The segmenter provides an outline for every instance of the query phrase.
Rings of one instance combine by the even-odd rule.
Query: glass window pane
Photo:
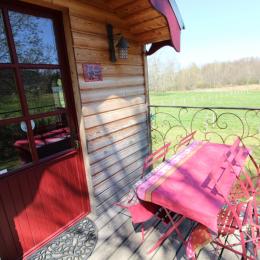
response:
[[[26,96],[30,114],[36,114],[38,113],[54,111],[59,109],[63,109],[65,106],[60,72],[59,70],[43,69],[38,69],[34,70],[23,70],[22,73]]]
[[[26,132],[22,126],[24,124],[9,124],[11,125],[1,126],[0,129],[0,175],[4,174],[21,166],[32,161],[31,155],[30,148]]]
[[[9,11],[9,16],[16,49],[18,57],[19,63],[40,64],[58,64],[58,59],[55,38],[53,23],[51,19],[38,17],[20,13],[12,11]]]
[[[6,69],[2,69],[1,71],[0,69],[0,120],[3,119],[21,116],[22,115],[21,106],[17,90],[16,84],[15,75],[13,70]]]
[[[6,34],[3,19],[2,12],[0,9],[0,63],[10,63],[10,57],[9,50],[7,42]]]
[[[43,158],[68,149],[73,147],[72,146],[71,133],[67,123],[67,119],[65,114],[60,115],[47,117],[35,120],[31,123],[34,130],[34,134],[35,142],[39,158]]]

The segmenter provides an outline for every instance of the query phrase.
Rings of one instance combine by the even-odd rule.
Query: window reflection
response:
[[[17,117],[22,115],[20,102],[17,90],[15,78],[14,71],[7,69],[4,69],[0,70],[0,119],[4,119],[8,118]]]
[[[39,158],[43,158],[68,149],[72,147],[71,135],[70,130],[68,126],[67,119],[65,114],[61,114],[61,115],[42,118],[34,121],[35,126],[34,131],[34,137],[37,150]]]
[[[31,114],[35,114],[43,112],[48,112],[53,111],[58,109],[62,109],[65,107],[65,103],[64,99],[60,72],[59,70],[43,69],[39,69],[37,70],[23,70],[22,73],[25,88],[25,92],[30,113]]]
[[[1,8],[0,10],[0,63],[10,63],[10,57],[9,50],[7,42],[6,34],[4,25],[2,13]]]
[[[12,11],[9,11],[9,16],[16,49],[18,57],[19,63],[40,64],[58,64],[57,50],[56,48],[55,35],[53,29],[53,23],[51,19],[43,18],[20,13]]]
[[[19,167],[20,166],[32,161],[31,155],[30,148],[28,144],[27,133],[21,129],[21,124],[11,124],[9,125],[0,127],[0,175],[1,175]]]

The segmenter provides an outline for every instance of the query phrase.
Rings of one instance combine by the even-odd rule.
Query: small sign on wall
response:
[[[83,64],[83,70],[84,78],[86,82],[98,81],[102,81],[103,80],[102,73],[102,69],[101,64]]]

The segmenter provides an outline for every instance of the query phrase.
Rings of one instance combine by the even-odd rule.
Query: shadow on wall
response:
[[[127,192],[133,183],[141,177],[144,157],[148,154],[149,148],[147,135],[148,127],[146,121],[146,114],[143,110],[143,106],[139,105],[116,110],[117,115],[121,114],[116,121],[111,115],[110,111],[100,114],[93,115],[86,119],[86,127],[89,120],[94,120],[90,128],[87,129],[89,158],[91,166],[92,180],[96,205],[97,216],[105,212]],[[124,117],[124,112],[128,113],[130,110],[129,117]]]

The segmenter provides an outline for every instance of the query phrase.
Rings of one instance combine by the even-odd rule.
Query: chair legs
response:
[[[141,227],[142,237],[142,244],[144,241],[145,232],[144,227],[144,223],[141,223]]]
[[[258,251],[257,253],[258,247],[259,249],[258,242],[259,242],[257,238],[247,237],[245,237],[245,234],[241,234],[240,232],[239,239],[240,237],[240,242],[234,243],[228,243],[226,239],[225,240],[223,243],[220,238],[215,239],[212,243],[222,248],[230,251],[236,254],[241,256],[245,260],[245,259],[254,260],[258,259]],[[240,250],[236,247],[240,247],[241,248]],[[250,248],[251,246],[251,250]]]
[[[178,228],[180,225],[185,219],[185,217],[181,216],[183,217],[180,217],[177,221],[173,222],[172,223],[172,225],[160,238],[156,243],[148,252],[148,254],[150,254],[155,250],[164,242],[166,238],[170,236],[175,230],[179,236],[180,235],[182,235],[181,234],[178,229]],[[184,241],[182,237],[183,236],[181,236],[182,240],[183,244],[184,242]],[[174,221],[172,219],[172,217],[171,216],[171,221]]]

